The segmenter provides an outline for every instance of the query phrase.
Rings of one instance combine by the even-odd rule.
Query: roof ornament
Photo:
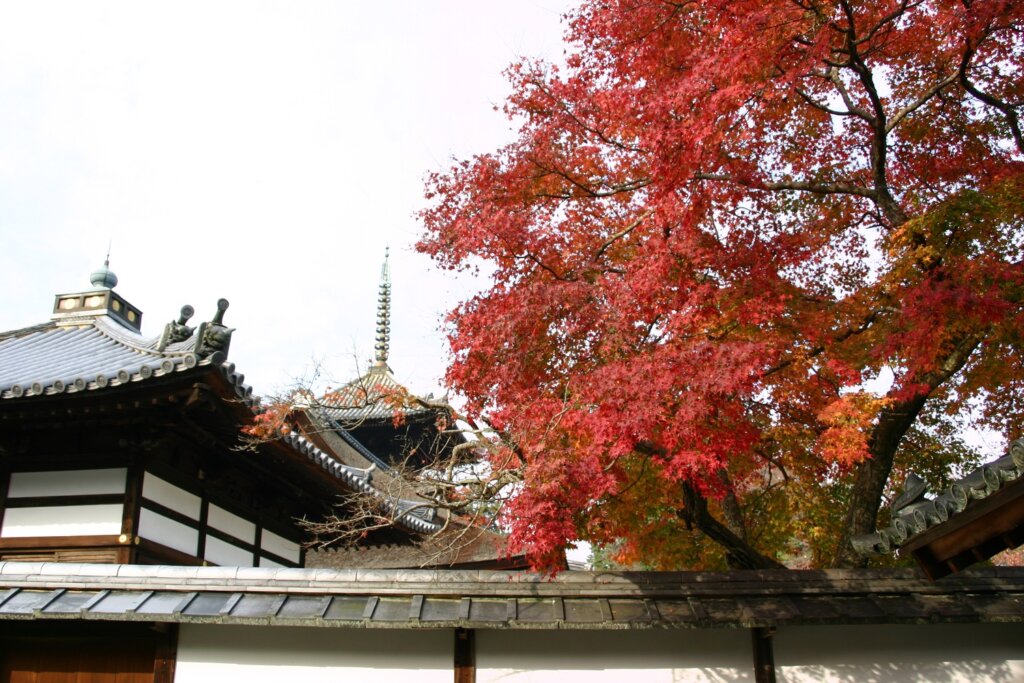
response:
[[[166,324],[157,347],[160,352],[164,351],[169,344],[178,343],[186,340],[191,336],[194,329],[186,324],[189,319],[194,315],[194,308],[190,305],[186,305],[181,308],[180,315],[177,321],[172,321]]]
[[[908,472],[905,481],[903,489],[899,495],[894,499],[890,507],[893,513],[898,513],[912,505],[920,502],[925,499],[925,495],[927,491],[927,484],[921,477],[914,472]]]
[[[103,266],[90,274],[90,281],[93,286],[100,288],[112,289],[117,285],[118,279],[115,273],[109,269],[110,249],[110,244],[108,244],[108,251]]]
[[[223,316],[229,305],[226,299],[222,298],[217,301],[217,311],[210,322],[201,323],[198,329],[196,353],[202,357],[208,356],[219,352],[226,358],[229,348],[231,336],[235,328],[229,328],[223,325]]]
[[[387,363],[389,352],[390,328],[390,300],[391,282],[389,264],[389,248],[386,247],[384,261],[381,268],[381,275],[378,298],[376,334],[375,339],[375,360],[374,367],[387,368]]]

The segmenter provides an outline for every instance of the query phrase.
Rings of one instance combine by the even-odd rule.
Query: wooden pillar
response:
[[[178,624],[156,624],[153,629],[157,632],[157,641],[154,656],[154,664],[153,679],[154,683],[173,683],[176,664],[178,633]]]
[[[6,500],[9,489],[10,479],[10,471],[5,470],[0,472],[0,528],[2,528],[3,519],[6,506]]]
[[[475,633],[473,629],[456,628],[454,646],[454,683],[475,683],[476,679],[475,658]]]
[[[753,649],[754,669],[754,677],[755,683],[776,683],[774,658],[772,638],[775,632],[775,628],[752,628],[751,632]]]
[[[127,469],[125,494],[122,511],[121,546],[118,550],[118,562],[123,564],[136,563],[138,553],[135,539],[138,535],[139,519],[141,508],[141,503],[144,469],[134,458]]]

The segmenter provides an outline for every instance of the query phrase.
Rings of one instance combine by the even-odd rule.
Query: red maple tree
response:
[[[953,431],[966,415],[1015,438],[1024,422],[1021,334],[1024,329],[1024,147],[1020,119],[1024,90],[1024,3],[1013,0],[720,0],[590,2],[569,17],[565,67],[523,60],[508,71],[515,89],[504,110],[520,129],[515,142],[429,177],[421,250],[452,270],[484,266],[490,286],[450,314],[451,384],[515,444],[493,457],[494,468],[515,471],[521,487],[502,512],[514,546],[530,548],[539,566],[551,565],[565,545],[579,539],[618,543],[622,556],[657,566],[776,566],[780,562],[846,566],[858,563],[848,538],[874,529],[886,489],[911,466],[939,479],[969,453]]]

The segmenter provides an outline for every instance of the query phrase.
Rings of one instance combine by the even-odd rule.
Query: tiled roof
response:
[[[433,508],[425,507],[422,501],[395,499],[374,487],[372,483],[372,474],[370,470],[363,470],[343,464],[333,456],[324,452],[304,436],[292,432],[282,437],[282,441],[342,481],[353,491],[362,493],[376,499],[395,515],[395,522],[413,531],[424,533],[434,533],[442,529],[443,525],[436,522],[436,512]]]
[[[918,494],[893,511],[892,521],[888,526],[873,533],[853,538],[854,547],[864,555],[886,554],[897,549],[919,534],[946,522],[969,507],[987,498],[1024,475],[1024,440],[1018,440],[1012,443],[1007,454],[976,469],[930,499],[924,497],[923,486]],[[902,496],[896,502],[898,506],[902,501]]]
[[[397,413],[406,418],[450,409],[445,401],[411,396],[406,388],[398,382],[388,366],[372,366],[364,375],[352,381],[329,395],[319,407],[325,418],[339,422],[344,429],[356,428],[366,422],[391,421]],[[408,396],[408,400],[400,401],[403,396]]]
[[[394,543],[367,545],[361,544],[348,547],[311,550],[306,553],[304,566],[340,569],[352,568],[369,569],[486,567],[491,568],[527,568],[528,562],[525,554],[512,556],[507,553],[505,537],[495,532],[475,526],[453,522],[444,530],[426,541],[409,539]]]
[[[408,628],[593,629],[747,627],[771,628],[786,625],[975,622],[1024,622],[1024,569],[1001,568],[963,575],[935,584],[908,570],[741,571],[724,573],[676,572],[641,572],[621,573],[565,572],[552,579],[525,572],[473,570],[361,570],[186,567],[9,562],[0,564],[0,619],[91,620],[196,623]]]
[[[61,322],[52,322],[0,334],[0,401],[96,391],[140,382],[198,368],[212,368],[221,373],[229,382],[238,398],[253,410],[259,410],[260,402],[233,363],[226,362],[222,352],[207,353],[204,358],[196,353],[196,335],[158,350],[160,338],[149,338],[126,328],[105,314]],[[433,521],[435,512],[410,501],[392,500],[373,487],[367,472],[344,465],[300,436],[292,434],[282,439],[292,450],[311,461],[340,481],[350,490],[374,496],[390,511],[396,511],[397,522],[409,530],[422,533],[432,533],[443,527]]]
[[[170,345],[162,351],[156,351],[157,339],[150,339],[125,328],[106,316],[97,316],[71,324],[49,323],[0,334],[0,399],[7,399],[88,391],[117,386],[187,370],[199,365],[209,365],[223,363],[223,357],[213,354],[203,359],[196,354],[194,337],[182,342]],[[252,391],[241,390],[247,397]],[[243,386],[239,375],[237,387]]]

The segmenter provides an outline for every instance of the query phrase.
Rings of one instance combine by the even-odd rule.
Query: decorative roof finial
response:
[[[387,367],[387,363],[389,352],[390,326],[390,296],[391,284],[389,264],[389,248],[386,247],[384,261],[381,268],[381,276],[379,288],[376,332],[375,341],[375,367]]]
[[[90,281],[93,286],[111,289],[117,285],[118,279],[114,272],[109,269],[110,249],[110,245],[108,242],[108,250],[103,266],[95,271],[90,276]]]

